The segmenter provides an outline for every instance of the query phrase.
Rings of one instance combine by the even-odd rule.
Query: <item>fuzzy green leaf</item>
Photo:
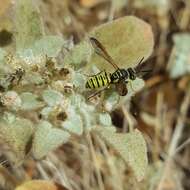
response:
[[[129,97],[133,96],[133,95],[141,90],[143,89],[141,88],[143,88],[145,84],[144,80],[140,78],[136,78],[135,80],[131,81],[128,83],[127,84],[128,93],[126,97],[128,98]]]
[[[131,168],[133,170],[134,174],[138,181],[142,180],[145,175],[147,167],[148,162],[147,155],[147,150],[145,141],[140,131],[136,130],[133,132],[125,134],[121,133],[114,133],[106,128],[100,127],[102,128],[97,128],[97,130],[104,139],[112,146],[116,149],[116,150],[128,164]]]
[[[115,61],[117,65],[121,68],[135,67],[144,56],[145,60],[149,57],[152,52],[154,43],[152,30],[149,24],[138,18],[133,16],[127,16],[115,20],[111,22],[101,25],[93,30],[89,35],[90,37],[94,37],[100,41],[110,55]],[[95,64],[100,70],[104,70],[108,71],[113,72],[115,69],[101,57],[96,54],[92,56],[91,64]]]
[[[49,115],[53,110],[53,107],[45,107],[41,110],[40,114],[41,114],[43,118],[47,119]]]
[[[29,65],[33,64],[37,64],[43,66],[44,66],[47,60],[47,57],[57,57],[59,53],[62,49],[65,41],[64,41],[62,37],[58,36],[46,36],[42,37],[38,40],[34,41],[32,45],[29,46],[31,47],[26,48],[21,51],[17,51],[17,56],[27,64]]]
[[[43,37],[39,40],[35,42],[33,47],[32,48],[33,51],[35,55],[47,55],[49,57],[54,57],[58,56],[58,54],[61,50],[63,46],[65,41],[64,40],[62,37],[58,36],[45,36]]]
[[[37,127],[37,129],[34,136],[33,144],[32,151],[33,149],[33,154],[36,159],[41,159],[49,153],[47,152],[49,152],[55,149],[64,143],[66,143],[68,140],[70,136],[70,134],[69,133],[63,130],[55,128],[52,127],[51,123],[50,123],[46,121],[42,121]]]
[[[65,129],[72,133],[79,135],[81,135],[83,132],[83,123],[80,115],[78,114],[73,106],[69,106],[71,107],[68,109],[66,113],[67,113],[68,117],[62,124],[63,129]]]
[[[100,125],[109,126],[113,125],[112,124],[112,121],[110,115],[107,113],[102,113],[98,115],[98,118]]]
[[[108,112],[111,111],[118,105],[120,97],[118,93],[116,91],[112,91],[110,95],[110,92],[109,92],[105,94],[106,96],[106,98],[104,102],[104,106],[107,112],[108,110]]]
[[[31,85],[31,84],[40,85],[44,83],[44,80],[41,74],[36,72],[29,72],[31,73],[27,73],[26,80],[28,80],[24,82],[26,82]]]
[[[21,99],[18,94],[14,91],[7,91],[7,92],[2,94],[1,98],[1,102],[3,105],[4,106],[12,110],[16,110],[20,108],[21,106],[21,101],[22,103]]]
[[[13,115],[8,113],[1,117],[0,120],[0,137],[10,148],[16,155],[20,160],[24,159],[25,156],[27,152],[28,152],[27,147],[31,140],[33,132],[33,126],[31,122],[29,120],[21,118],[16,117]]]
[[[43,32],[43,27],[41,21],[39,12],[36,6],[36,4],[37,2],[30,0],[17,0],[16,3],[16,17],[15,21],[16,29],[16,36],[15,34],[16,42],[16,49],[17,51],[21,51],[29,47],[38,39],[42,36]]]
[[[81,103],[79,107],[77,109],[77,113],[80,114],[81,118],[83,122],[83,130],[89,131],[90,130],[94,127],[96,120],[96,119],[97,118],[93,117],[95,110],[94,106],[90,105],[87,104],[83,102],[84,103]]]
[[[85,88],[86,77],[83,77],[85,76],[79,73],[75,73],[73,77],[72,78],[72,82],[75,87],[81,90],[84,90]]]
[[[91,47],[89,43],[85,41],[84,41],[79,44],[75,46],[74,47],[69,53],[65,55],[64,60],[65,61],[63,61],[65,65],[71,65],[75,67],[77,69],[81,68],[81,67],[86,65],[89,61],[91,56],[92,51]]]
[[[50,106],[55,106],[59,104],[63,101],[63,96],[60,92],[53,90],[49,89],[51,90],[45,90],[42,95],[45,102]]]
[[[178,34],[174,35],[173,39],[174,43],[174,47],[173,47],[171,55],[169,61],[168,67],[169,73],[171,78],[176,78],[184,75],[190,73],[190,62],[189,58],[190,50],[190,35],[185,33],[183,34]]]
[[[26,93],[22,93],[20,96],[20,97],[22,101],[21,109],[26,110],[32,110],[37,109],[43,106],[44,104],[41,102],[37,100],[37,96],[35,94],[28,92],[24,92]]]

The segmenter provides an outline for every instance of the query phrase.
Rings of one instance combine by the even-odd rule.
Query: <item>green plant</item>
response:
[[[137,179],[140,180],[144,177],[148,162],[146,144],[140,131],[132,129],[128,134],[117,133],[115,128],[112,124],[109,112],[118,105],[119,96],[113,89],[105,91],[105,98],[103,101],[104,110],[108,113],[103,112],[87,100],[86,95],[85,82],[87,78],[85,74],[87,72],[92,73],[92,69],[99,70],[113,71],[109,64],[103,63],[104,60],[93,53],[93,50],[87,38],[73,48],[65,53],[63,59],[59,59],[63,49],[67,49],[67,44],[66,40],[59,36],[48,36],[44,34],[42,24],[39,13],[36,8],[30,0],[18,0],[16,7],[16,16],[15,23],[16,31],[15,38],[16,48],[14,52],[8,53],[2,49],[0,51],[0,60],[1,78],[0,83],[2,91],[1,94],[1,108],[0,131],[1,141],[9,146],[14,155],[11,154],[10,159],[18,164],[29,154],[37,159],[41,159],[50,152],[69,140],[72,135],[81,135],[85,133],[95,132],[107,141],[110,145],[114,147],[132,169]],[[151,29],[149,25],[143,21],[133,16],[128,16],[100,26],[94,29],[89,35],[98,38],[102,42],[121,68],[134,67],[142,57],[148,58],[151,53],[153,48],[153,37]],[[120,100],[124,104],[138,91],[144,86],[144,81],[138,77],[132,84],[133,89],[128,85],[128,95]],[[18,69],[23,69],[24,71],[19,79],[17,73]]]

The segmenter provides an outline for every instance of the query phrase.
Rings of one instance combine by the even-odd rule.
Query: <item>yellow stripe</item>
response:
[[[88,78],[87,85],[85,85],[89,87],[87,88],[94,89],[106,86],[111,82],[111,79],[109,74],[105,72],[102,72],[98,74],[93,77],[92,76],[89,80]]]

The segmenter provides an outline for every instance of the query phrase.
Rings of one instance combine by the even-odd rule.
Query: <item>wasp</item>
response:
[[[105,71],[101,71],[101,72],[92,76],[87,80],[86,85],[85,85],[87,89],[95,89],[104,88],[99,91],[96,92],[96,93],[89,97],[90,98],[99,93],[110,86],[111,84],[115,84],[116,89],[119,95],[121,96],[125,96],[127,93],[128,92],[126,84],[131,81],[135,80],[139,73],[139,72],[136,68],[126,68],[128,69],[119,68],[113,59],[106,50],[105,48],[96,38],[90,37],[90,41],[94,49],[96,54],[97,54],[103,58],[114,67],[115,71],[113,73],[109,73]],[[143,61],[144,57],[143,57],[138,64],[139,65],[141,65],[142,61]],[[140,72],[147,72],[149,71],[143,71],[141,70]]]

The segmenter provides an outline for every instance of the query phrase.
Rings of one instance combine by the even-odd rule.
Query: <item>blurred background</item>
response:
[[[111,113],[112,117],[112,121],[119,131],[126,131],[126,124],[129,118],[136,123],[136,127],[143,133],[148,147],[148,153],[149,165],[146,177],[142,182],[138,183],[132,178],[127,166],[122,160],[111,148],[106,146],[102,140],[94,136],[93,151],[87,139],[83,138],[73,137],[74,139],[49,155],[48,160],[39,162],[30,159],[26,160],[23,166],[16,169],[11,166],[7,163],[7,171],[12,171],[12,175],[8,174],[5,168],[0,173],[1,184],[0,189],[10,189],[16,185],[28,179],[50,179],[64,185],[65,184],[74,190],[122,190],[190,190],[190,122],[189,118],[190,112],[189,108],[190,94],[189,78],[190,66],[190,0],[76,0],[39,0],[38,3],[45,26],[45,30],[46,34],[53,34],[60,35],[69,40],[74,44],[79,43],[93,27],[127,15],[134,15],[148,22],[152,27],[154,35],[155,45],[152,55],[145,63],[152,71],[144,77],[146,82],[145,88],[132,98],[130,108],[127,112],[119,107]],[[11,9],[15,2],[10,0],[0,0],[0,47],[9,48],[9,45],[14,41],[13,36],[14,31],[11,21],[13,16]],[[91,150],[96,156],[96,162],[93,162],[90,154]]]

